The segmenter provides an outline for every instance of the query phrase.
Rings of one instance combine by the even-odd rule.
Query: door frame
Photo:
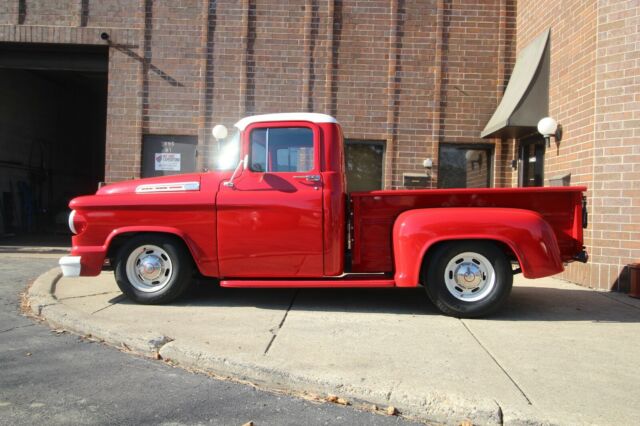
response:
[[[546,149],[544,137],[537,133],[535,133],[518,140],[518,187],[537,186],[544,187],[544,164]],[[527,152],[525,156],[525,149],[535,146],[534,156],[535,154],[536,160],[534,174],[534,185],[528,185],[525,179],[525,173],[530,165],[529,160],[530,156]]]

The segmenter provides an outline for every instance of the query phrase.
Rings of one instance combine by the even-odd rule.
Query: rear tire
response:
[[[447,315],[463,318],[472,318],[486,316],[498,310],[506,301],[511,291],[513,280],[513,275],[509,260],[500,248],[493,243],[482,241],[461,241],[448,243],[437,248],[427,261],[425,287],[428,296],[440,311]]]
[[[174,237],[154,234],[147,234],[133,237],[122,246],[117,255],[114,273],[117,284],[123,293],[136,302],[143,304],[161,304],[170,302],[180,297],[189,286],[193,276],[193,262],[183,243]]]

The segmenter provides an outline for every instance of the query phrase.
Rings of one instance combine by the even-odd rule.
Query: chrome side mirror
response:
[[[234,182],[233,182],[237,175],[241,170],[242,169],[247,167],[248,159],[248,155],[244,155],[246,156],[238,163],[238,165],[231,176],[229,181],[223,182],[223,185],[227,187],[234,188],[235,186]]]

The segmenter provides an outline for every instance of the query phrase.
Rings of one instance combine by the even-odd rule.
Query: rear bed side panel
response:
[[[392,252],[392,227],[398,215],[407,210],[427,208],[476,207],[487,208],[511,208],[538,212],[551,227],[557,240],[562,260],[567,262],[573,260],[574,256],[582,250],[582,224],[577,222],[581,218],[573,212],[580,208],[582,192],[587,190],[583,187],[547,187],[543,188],[500,188],[478,189],[403,190],[362,192],[350,194],[353,211],[352,272],[392,272],[394,266]]]
[[[395,259],[395,284],[400,287],[416,286],[419,282],[422,263],[425,253],[436,243],[449,240],[490,240],[502,242],[511,248],[520,263],[524,276],[528,278],[538,278],[555,274],[564,271],[557,240],[551,226],[537,213],[528,210],[495,208],[436,208],[412,210],[402,213],[395,222],[393,233],[393,240]]]

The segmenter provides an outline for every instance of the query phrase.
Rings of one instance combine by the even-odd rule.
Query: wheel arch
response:
[[[525,278],[537,278],[561,272],[563,268],[558,243],[552,228],[538,213],[528,210],[504,208],[462,208],[442,208],[409,210],[398,216],[393,229],[393,242],[395,266],[395,282],[398,287],[413,287],[420,283],[425,265],[429,258],[440,245],[457,241],[474,240],[488,241],[494,243],[509,257],[517,260]]]
[[[123,228],[113,231],[109,236],[105,244],[107,246],[106,257],[109,259],[111,266],[114,266],[114,261],[119,251],[126,242],[137,236],[144,235],[157,235],[169,237],[180,244],[185,249],[196,268],[200,271],[200,267],[197,261],[196,250],[193,244],[189,244],[189,239],[183,232],[177,229],[168,227],[151,229],[145,228],[132,227],[128,228]]]

